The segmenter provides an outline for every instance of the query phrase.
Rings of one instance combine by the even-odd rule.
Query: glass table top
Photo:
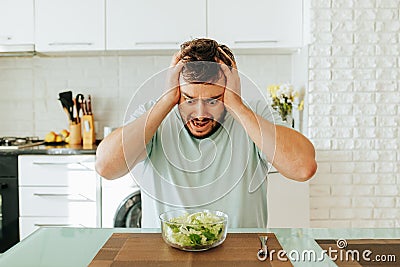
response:
[[[11,266],[15,267],[30,266],[44,267],[49,266],[87,266],[104,244],[111,236],[114,233],[159,233],[161,229],[119,228],[41,228],[0,256],[0,266]],[[231,229],[229,233],[246,233],[244,232],[262,233],[273,232],[277,237],[284,250],[289,253],[293,251],[302,252],[307,250],[311,250],[315,251],[316,255],[321,255],[323,249],[316,243],[315,239],[400,239],[400,229],[297,229],[285,228],[279,229],[275,228],[267,229]],[[326,255],[316,262],[303,259],[289,258],[294,266],[336,266],[336,264]]]

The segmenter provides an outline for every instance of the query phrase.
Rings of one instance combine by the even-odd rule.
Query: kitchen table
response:
[[[34,266],[39,267],[52,266],[56,266],[60,267],[65,266],[87,266],[110,237],[114,233],[159,233],[161,229],[119,228],[41,228],[0,256],[0,266]],[[322,253],[322,249],[314,239],[330,239],[337,240],[341,239],[345,240],[356,239],[400,239],[400,229],[302,229],[294,228],[247,229],[230,229],[228,233],[264,233],[271,232],[275,234],[283,248],[288,254],[293,266],[338,266],[326,255],[320,259],[317,257]],[[300,257],[296,259],[297,252],[301,254],[306,251],[314,251],[317,256],[316,258],[311,260],[307,257]],[[400,259],[395,259],[399,265]]]

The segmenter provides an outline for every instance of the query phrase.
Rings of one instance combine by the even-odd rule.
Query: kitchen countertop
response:
[[[0,256],[0,266],[11,266],[15,267],[32,266],[40,267],[51,266],[72,266],[76,267],[81,266],[87,266],[104,244],[111,236],[114,233],[159,233],[160,229],[120,228],[41,228]],[[228,233],[263,233],[270,232],[274,233],[285,251],[289,254],[293,251],[301,252],[313,250],[318,257],[323,251],[321,247],[316,243],[314,239],[332,239],[336,240],[343,239],[400,239],[400,229],[316,229],[277,228],[265,229],[247,229],[231,229]],[[323,258],[317,261],[309,261],[307,257],[302,260],[291,260],[292,264],[297,267],[304,266],[337,266],[326,254]]]
[[[18,149],[10,150],[4,149],[3,151],[0,146],[0,156],[3,155],[85,155],[96,154],[96,150],[98,145],[100,141],[99,141],[92,145],[76,145],[64,144],[56,145],[50,144],[52,145],[46,145],[46,144],[29,147]]]

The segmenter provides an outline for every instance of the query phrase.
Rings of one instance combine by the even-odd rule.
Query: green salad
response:
[[[212,245],[223,238],[225,225],[224,223],[224,219],[206,211],[202,211],[191,214],[187,213],[181,216],[173,218],[168,221],[163,223],[164,231],[164,236],[170,243],[175,244],[181,247],[194,248],[208,247]]]

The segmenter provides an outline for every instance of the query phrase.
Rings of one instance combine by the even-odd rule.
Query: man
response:
[[[142,227],[159,227],[158,214],[179,207],[192,208],[204,208],[223,211],[228,214],[230,227],[266,227],[267,221],[266,182],[269,161],[283,175],[290,179],[304,182],[313,176],[316,170],[315,153],[313,145],[300,133],[288,127],[273,123],[279,117],[271,113],[267,105],[260,101],[245,103],[241,96],[241,83],[233,53],[229,48],[210,39],[195,39],[181,45],[181,50],[174,55],[168,72],[165,93],[155,102],[148,103],[136,111],[131,121],[108,136],[100,143],[97,152],[96,169],[101,176],[110,179],[115,179],[125,174],[140,162],[144,161],[144,173],[139,177],[142,194]]]

